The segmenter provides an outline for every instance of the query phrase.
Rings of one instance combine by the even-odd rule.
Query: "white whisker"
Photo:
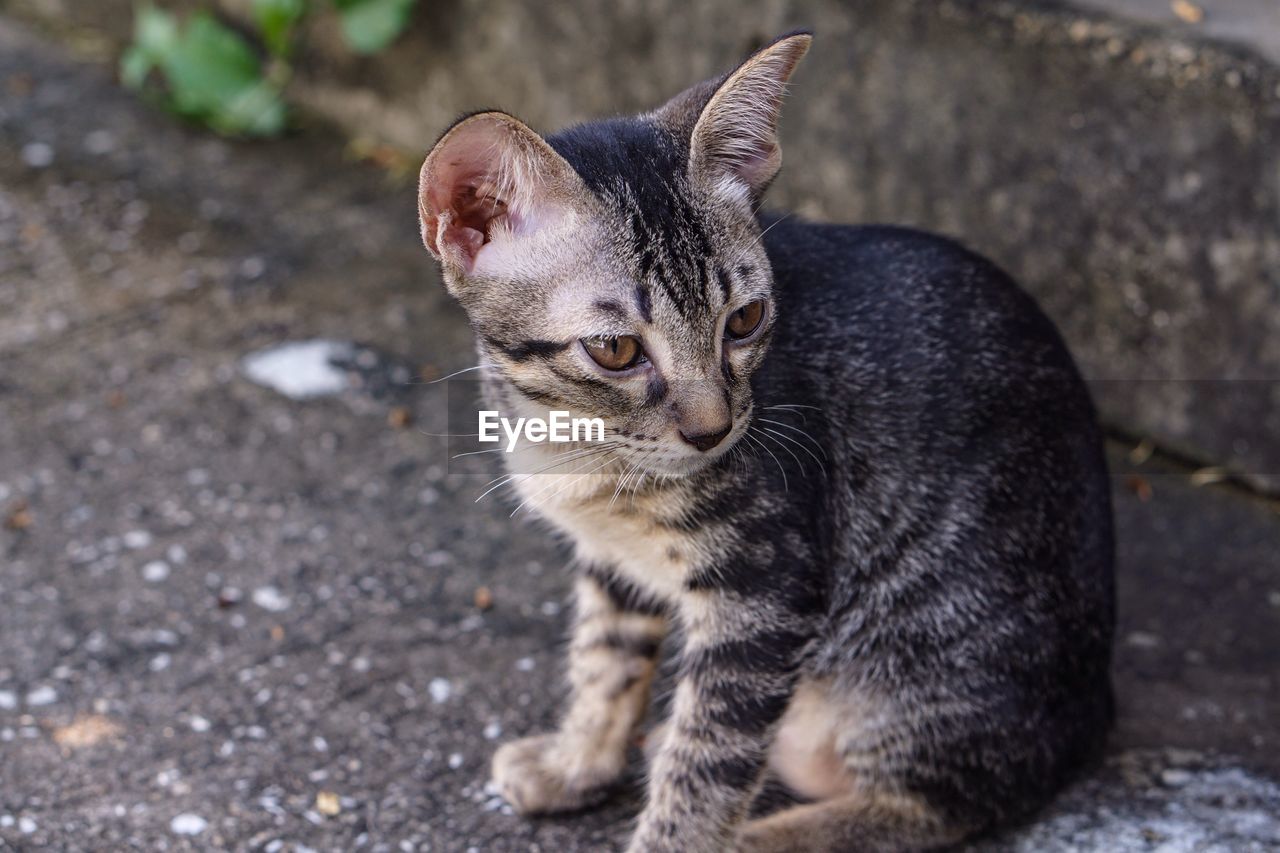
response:
[[[770,433],[780,440],[784,440],[798,447],[809,455],[815,461],[824,477],[827,475],[824,464],[806,445],[791,437],[766,427],[760,427],[764,431]]]
[[[761,422],[773,424],[780,427],[800,434],[813,443],[816,448],[822,453],[824,458],[828,457],[820,442],[806,431],[795,426],[764,418],[758,418]]]
[[[770,456],[774,460],[778,467],[784,483],[784,491],[789,492],[789,488],[784,467],[776,455],[756,437],[747,432],[743,435],[754,442]]]
[[[432,380],[420,383],[406,383],[409,384],[436,384],[447,380],[451,378],[471,371],[487,369],[491,365],[481,364],[459,370],[442,377]]]
[[[564,476],[588,476],[598,472],[613,462],[616,452],[611,452],[595,467],[585,472],[567,472]],[[531,507],[530,511],[536,510],[540,506],[544,505],[567,489],[574,481],[568,480],[555,491],[546,497],[542,502]],[[527,498],[511,512],[511,518],[531,500],[557,483],[553,482]]]
[[[798,467],[802,474],[806,473],[803,464],[798,456],[785,444],[779,440],[781,433],[776,433],[768,428],[762,428],[762,432],[793,458],[796,462]]]
[[[525,480],[564,464],[612,449],[620,445],[613,443],[571,452],[549,464],[532,472],[516,472],[503,475],[490,481],[486,485],[491,486],[474,500],[477,503],[493,491],[505,485],[518,479]]]

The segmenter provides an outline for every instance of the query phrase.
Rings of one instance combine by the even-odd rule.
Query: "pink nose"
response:
[[[719,431],[695,435],[690,435],[681,430],[680,435],[685,442],[704,452],[709,451],[720,443],[731,432],[732,424],[729,424]]]

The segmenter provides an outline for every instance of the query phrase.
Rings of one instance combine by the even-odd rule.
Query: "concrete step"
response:
[[[456,115],[479,106],[508,107],[539,128],[553,129],[591,116],[649,108],[694,81],[720,72],[765,38],[800,25],[817,30],[816,46],[797,76],[782,132],[788,164],[772,193],[772,204],[821,219],[907,223],[955,235],[1001,263],[1029,288],[1058,322],[1090,379],[1106,419],[1122,433],[1148,436],[1198,463],[1222,465],[1259,488],[1280,490],[1280,67],[1280,7],[1271,0],[1088,0],[1084,2],[977,2],[973,0],[809,0],[742,13],[730,0],[698,4],[658,0],[625,6],[588,0],[533,6],[514,0],[492,0],[473,13],[424,2],[411,32],[378,57],[357,60],[343,46],[330,20],[315,24],[294,93],[308,108],[355,133],[421,152]],[[11,0],[13,10],[38,19],[96,55],[110,55],[127,35],[131,0]],[[244,0],[220,0],[234,14]]]

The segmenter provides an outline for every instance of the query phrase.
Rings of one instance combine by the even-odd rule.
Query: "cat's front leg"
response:
[[[803,656],[812,636],[810,622],[786,603],[786,596],[746,595],[719,587],[689,593],[679,609],[687,637],[680,679],[663,741],[651,765],[648,802],[629,846],[629,853],[719,853],[729,850],[759,786],[770,738],[795,689]]]
[[[660,644],[666,632],[665,608],[623,584],[605,570],[586,569],[575,586],[577,612],[569,654],[570,705],[558,731],[505,744],[494,756],[492,774],[507,801],[522,815],[581,809],[602,800],[624,771],[629,742],[646,709]]]

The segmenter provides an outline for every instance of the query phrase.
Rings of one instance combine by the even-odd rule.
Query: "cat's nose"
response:
[[[684,441],[701,451],[705,452],[710,450],[721,443],[724,438],[729,434],[732,428],[732,423],[725,425],[723,429],[715,432],[691,435],[681,430],[680,435]]]

